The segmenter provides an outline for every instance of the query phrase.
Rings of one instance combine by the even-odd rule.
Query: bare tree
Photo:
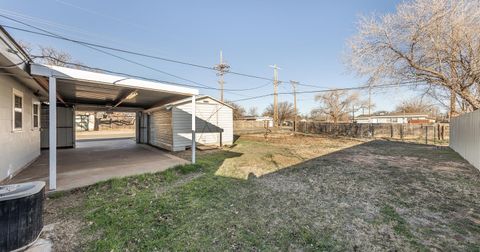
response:
[[[225,101],[225,103],[233,107],[233,119],[236,120],[240,119],[244,117],[246,113],[244,108],[240,105],[236,103],[229,101]]]
[[[357,34],[349,42],[350,52],[347,58],[349,67],[360,75],[369,77],[370,84],[374,85],[378,83],[406,83],[426,84],[425,92],[429,93],[440,90],[448,91],[452,99],[451,108],[455,106],[455,96],[458,96],[474,109],[480,108],[480,34],[480,0],[415,0],[399,4],[396,13],[377,17],[363,17],[360,21]]]
[[[40,46],[40,49],[42,58],[40,58],[41,61],[46,64],[50,65],[63,66],[67,66],[69,61],[70,62],[71,62],[72,58],[70,54],[59,50],[52,47],[46,47]]]
[[[431,104],[426,102],[421,99],[415,98],[403,101],[398,105],[397,105],[395,110],[396,112],[415,113],[422,113],[429,112],[434,106]]]
[[[279,102],[278,105],[278,115],[280,124],[281,124],[287,120],[290,120],[294,118],[294,111],[293,104],[287,101],[283,101],[285,102]],[[274,108],[273,104],[270,104],[265,110],[263,114],[264,116],[268,116],[273,117]]]
[[[34,55],[33,48],[30,43],[19,41],[19,44],[26,53],[37,63],[67,67],[92,71],[99,72],[103,72],[99,69],[91,68],[83,65],[81,62],[74,60],[72,56],[68,53],[49,46],[39,46],[40,55]]]
[[[29,55],[27,56],[31,56],[32,52],[32,47],[30,43],[20,40],[17,42],[20,47]]]
[[[256,107],[250,107],[248,113],[249,116],[258,116],[258,108]]]
[[[312,115],[317,116],[322,114],[327,115],[328,118],[335,123],[341,120],[347,120],[349,113],[355,105],[359,105],[360,103],[357,93],[349,93],[346,91],[338,90],[319,94],[315,96],[315,100],[321,103],[320,107],[312,110]]]

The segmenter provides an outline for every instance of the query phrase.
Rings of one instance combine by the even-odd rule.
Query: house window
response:
[[[32,119],[33,123],[33,127],[34,129],[38,129],[39,127],[39,122],[40,116],[39,118],[40,103],[36,102],[33,103],[32,112],[33,117]]]
[[[18,131],[22,130],[23,124],[23,93],[18,91],[14,89],[13,92],[13,129],[14,131]]]

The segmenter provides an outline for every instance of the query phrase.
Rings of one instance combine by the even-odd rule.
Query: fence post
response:
[[[428,144],[428,125],[426,125],[425,128],[425,144]]]
[[[403,123],[401,124],[400,125],[400,132],[401,140],[404,141],[404,127]]]
[[[391,135],[390,133],[391,137],[389,138],[393,138],[393,124],[391,124],[390,127]]]
[[[445,127],[443,124],[441,127],[441,140],[444,140],[444,135]]]

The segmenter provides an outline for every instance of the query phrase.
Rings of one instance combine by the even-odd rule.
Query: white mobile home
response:
[[[185,99],[147,110],[149,124],[150,124],[147,142],[152,145],[172,151],[180,151],[191,147],[192,143],[191,138],[191,120],[192,104],[190,99]],[[209,96],[199,96],[196,101],[196,142],[200,144],[209,145],[229,145],[233,143],[233,109],[230,105],[221,102]]]

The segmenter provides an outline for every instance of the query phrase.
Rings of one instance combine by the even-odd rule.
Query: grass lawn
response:
[[[52,238],[57,251],[87,250],[106,251],[204,250],[290,250],[329,251],[358,250],[363,251],[384,250],[416,251],[421,250],[480,250],[480,173],[449,148],[383,141],[363,142],[340,138],[273,136],[267,143],[262,137],[251,136],[240,138],[233,147],[221,150],[199,152],[198,165],[186,165],[160,173],[111,180],[70,192],[52,194],[46,202],[45,223],[56,223]],[[186,157],[190,154],[186,152],[178,155]]]

